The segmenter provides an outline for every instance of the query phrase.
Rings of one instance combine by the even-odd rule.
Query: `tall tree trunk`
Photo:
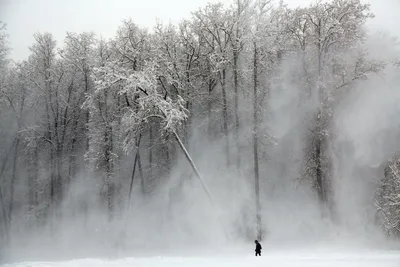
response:
[[[236,164],[238,169],[240,168],[241,162],[240,144],[239,135],[240,122],[239,121],[239,110],[238,112],[239,106],[238,83],[238,52],[234,50],[233,60],[234,88],[235,100],[234,98],[235,104],[235,138],[237,149],[237,153]]]
[[[37,207],[37,192],[36,185],[37,187],[38,169],[38,147],[36,146],[33,152],[32,150],[30,154],[30,158],[28,161],[29,167],[28,182],[29,198],[29,202],[30,210],[33,210],[36,205]]]
[[[191,133],[191,116],[189,116],[186,121],[185,124],[185,140],[186,146],[189,150],[189,141]],[[191,113],[191,111],[190,110],[192,105],[191,103],[191,99],[190,90],[186,90],[186,99],[187,99],[186,104],[186,108],[188,111],[190,115]],[[190,83],[190,79],[189,70],[187,70],[186,73],[186,81],[189,86]]]
[[[323,89],[321,85],[319,85],[321,81],[322,77],[322,61],[321,42],[318,42],[317,46],[318,48],[318,93],[318,99],[319,103],[318,108],[316,122],[315,159],[316,169],[316,178],[318,195],[322,205],[324,205],[326,201],[324,192],[325,190],[323,182],[323,177],[324,177],[322,165],[322,153],[323,155],[322,146],[322,120],[321,122],[322,116],[323,94]],[[321,19],[318,22],[318,29],[317,33],[319,38],[321,35]]]
[[[224,68],[222,71],[222,80],[221,84],[222,88],[223,108],[223,113],[222,111],[223,117],[223,127],[225,142],[225,150],[227,162],[227,165],[229,168],[230,164],[230,146],[228,130],[228,119],[227,102],[226,83],[226,71]]]
[[[109,214],[109,219],[112,219],[114,210],[113,207],[114,192],[115,186],[113,176],[113,161],[112,157],[113,149],[112,128],[111,126],[107,125],[106,128],[105,136],[106,148],[106,175],[107,197],[107,203]]]
[[[16,141],[14,149],[13,163],[12,174],[10,190],[10,200],[8,214],[9,225],[11,225],[12,217],[13,215],[14,203],[15,183],[17,178],[17,174],[18,154],[19,150],[20,138],[18,137],[16,137]]]
[[[38,186],[39,170],[39,150],[36,146],[35,148],[34,157],[34,181],[35,185],[34,198],[34,205],[36,206],[38,205],[39,193],[37,189],[36,191],[37,184]]]
[[[51,198],[51,203],[54,205],[56,201],[55,202],[56,194],[56,181],[55,172],[56,174],[55,167],[55,152],[52,146],[50,153],[51,175],[50,196]]]
[[[57,186],[56,165],[56,149],[52,146],[50,150],[51,150],[50,154],[51,174],[51,180],[50,191],[51,203],[50,210],[52,218],[51,225],[51,233],[53,236],[56,232],[56,227],[57,207],[58,203],[57,198]]]
[[[8,244],[9,238],[9,226],[8,222],[9,220],[7,214],[3,193],[3,189],[0,182],[0,202],[2,209],[2,214],[1,221],[0,221],[3,225],[5,239]]]
[[[325,189],[324,190],[323,177],[322,167],[321,158],[321,154],[322,150],[321,146],[322,144],[320,136],[319,138],[319,133],[317,133],[318,136],[316,137],[315,144],[315,155],[316,175],[316,187],[319,199],[321,204],[323,205],[326,201],[326,197],[324,193]]]
[[[324,140],[323,133],[325,129],[324,128],[323,116],[324,94],[323,87],[320,85],[323,78],[322,75],[323,74],[322,63],[323,58],[321,41],[317,42],[318,56],[318,86],[317,84],[318,92],[317,91],[319,103],[317,113],[316,124],[315,157],[316,171],[315,176],[316,174],[317,191],[321,205],[322,205],[322,211],[325,212],[325,211],[330,212],[330,210],[325,210],[328,201],[327,194],[328,190],[326,181],[327,177],[327,173],[324,173],[324,169],[322,165],[324,152],[323,150],[324,148],[323,144]],[[318,23],[318,28],[317,32],[319,39],[321,39],[322,31],[321,21],[319,18]]]
[[[90,114],[88,109],[86,112],[85,110],[85,137],[86,135],[85,141],[86,151],[90,150],[89,149],[89,126]],[[88,94],[89,92],[89,78],[88,76],[89,74],[86,70],[84,73],[85,90],[85,94]]]
[[[166,167],[167,175],[170,175],[171,167],[172,167],[170,155],[170,146],[169,135],[167,135],[165,141],[165,149],[166,163]]]
[[[212,120],[212,92],[216,84],[215,80],[212,78],[211,73],[212,73],[211,66],[209,61],[207,61],[207,74],[209,75],[206,79],[208,97],[207,102],[206,100],[207,104],[208,122],[207,133],[209,138],[211,137],[212,129],[213,129]]]
[[[141,163],[140,152],[138,154],[138,158],[137,160],[139,173],[141,185],[141,191],[144,196],[146,194],[145,179],[144,177]]]
[[[262,231],[261,206],[260,201],[259,170],[258,147],[258,125],[259,121],[258,116],[258,103],[257,99],[258,93],[258,50],[257,45],[254,41],[253,46],[254,44],[253,72],[253,84],[254,88],[253,93],[253,152],[254,164],[255,186],[255,194],[256,216],[256,234],[258,240],[262,240]]]
[[[324,136],[322,132],[325,128],[321,112],[320,110],[317,116],[316,133],[314,137],[314,150],[315,176],[315,188],[317,192],[319,202],[321,206],[322,216],[328,216],[333,220],[334,210],[334,204],[330,200],[330,189],[329,172],[328,168],[329,164],[325,161],[328,160],[324,154],[325,145],[327,144],[328,140]]]
[[[4,197],[3,190],[4,190],[1,181],[0,183],[0,202],[2,209],[2,220],[4,228],[5,233],[6,241],[9,241],[9,230],[10,228],[8,216],[6,205],[6,202]],[[2,180],[3,174],[5,170],[7,163],[13,147],[14,147],[16,141],[14,138],[14,140],[7,152],[6,157],[3,162],[0,171],[0,181]]]
[[[184,128],[185,136],[185,144],[188,149],[189,149],[189,142],[191,131],[191,117],[189,116],[185,123],[185,130]],[[191,113],[190,111],[191,105],[189,101],[186,101],[186,108],[189,112],[189,114]]]
[[[55,157],[55,168],[56,174],[55,172],[56,182],[56,195],[57,205],[61,203],[63,196],[63,190],[62,171],[62,152],[63,150],[62,145],[57,138],[56,150]]]
[[[207,109],[208,126],[207,129],[208,136],[209,138],[211,137],[212,129],[212,105],[211,101],[212,87],[210,83],[208,86],[208,92]]]
[[[152,180],[153,178],[153,150],[154,140],[153,129],[153,125],[150,121],[149,128],[149,179]]]
[[[71,136],[72,136],[71,140],[71,144],[69,157],[68,172],[68,184],[73,179],[76,177],[77,165],[77,157],[76,153],[77,153],[76,149],[77,137],[78,123],[78,119],[76,118],[73,123],[73,126]]]

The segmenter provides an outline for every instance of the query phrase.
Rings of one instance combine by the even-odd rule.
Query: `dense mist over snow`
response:
[[[203,255],[198,255],[190,257],[167,257],[139,258],[110,259],[106,260],[98,259],[80,259],[57,262],[42,261],[38,262],[27,262],[3,265],[7,267],[38,266],[97,266],[115,266],[120,267],[136,265],[152,267],[159,266],[203,266],[207,265],[230,266],[238,267],[251,265],[254,266],[261,266],[304,267],[336,266],[343,267],[358,266],[360,265],[370,267],[381,266],[394,267],[398,266],[399,257],[394,253],[389,252],[373,253],[355,253],[351,252],[329,253],[322,251],[317,254],[314,254],[285,251],[285,253],[273,251],[268,253],[267,257],[257,258],[241,255],[230,255],[229,259],[227,256],[208,257],[200,257]]]
[[[9,61],[6,27],[0,33],[0,262],[33,260],[48,261],[76,258],[100,258],[182,256],[253,255],[253,240],[261,237],[266,256],[273,258],[276,251],[311,251],[315,255],[322,251],[397,250],[400,218],[400,176],[396,169],[400,148],[400,48],[390,23],[385,24],[382,15],[391,8],[372,5],[372,12],[377,11],[377,20],[368,17],[363,1],[334,0],[299,8],[271,5],[266,1],[233,1],[223,5],[210,4],[194,12],[190,18],[176,25],[158,25],[151,33],[135,25],[135,20],[123,22],[110,41],[88,33],[68,33],[64,43],[57,43],[50,34],[37,33],[29,58],[20,62]],[[336,19],[343,14],[351,14],[350,18]],[[202,181],[210,191],[211,197],[205,192]],[[190,155],[185,155],[180,140]],[[312,19],[323,21],[323,27]],[[131,262],[142,264],[138,258]]]
[[[360,231],[371,232],[371,227],[375,219],[373,211],[373,201],[372,196],[382,176],[384,165],[399,149],[398,143],[400,124],[398,117],[398,101],[400,96],[398,91],[399,77],[396,69],[388,68],[381,77],[376,77],[367,82],[362,82],[343,104],[337,113],[336,126],[338,130],[335,152],[337,164],[336,199],[340,212],[347,227],[353,232]],[[371,222],[370,226],[364,222]]]

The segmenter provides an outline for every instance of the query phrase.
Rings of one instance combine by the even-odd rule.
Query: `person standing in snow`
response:
[[[261,256],[261,252],[262,248],[261,244],[257,241],[259,240],[255,240],[256,247],[255,252],[255,256]]]

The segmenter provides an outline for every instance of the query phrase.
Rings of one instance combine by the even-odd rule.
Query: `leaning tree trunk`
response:
[[[173,134],[176,140],[184,153],[184,154],[186,158],[189,162],[199,180],[200,180],[201,184],[209,199],[212,204],[213,205],[214,205],[214,201],[210,192],[204,181],[201,176],[193,160],[187,150],[182,141],[176,132],[174,130]]]
[[[196,175],[200,181],[202,186],[208,197],[211,203],[214,208],[216,207],[214,200],[210,191],[206,185],[195,164],[193,160],[185,147],[182,141],[178,135],[174,130],[173,133],[173,134],[183,152],[185,156],[189,162]],[[225,233],[228,239],[229,237],[230,239],[230,235],[228,231],[224,228]],[[221,224],[222,226],[222,221]]]
[[[140,134],[136,144],[137,150],[135,154],[134,163],[131,178],[129,191],[128,202],[128,211],[130,208],[131,199],[133,188],[134,178],[135,176],[136,168],[140,159],[139,153],[140,149],[141,136]]]

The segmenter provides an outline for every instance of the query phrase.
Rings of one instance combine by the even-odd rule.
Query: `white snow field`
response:
[[[269,267],[366,267],[400,267],[400,252],[396,251],[390,252],[383,252],[375,251],[358,253],[344,252],[341,253],[337,252],[303,252],[299,253],[283,252],[267,252],[261,257],[255,257],[250,255],[242,256],[243,255],[233,256],[222,255],[219,257],[143,257],[134,258],[112,259],[107,260],[101,259],[82,259],[54,262],[35,261],[5,264],[4,267],[67,267],[126,267],[209,267],[245,267],[249,266],[254,267],[258,266]]]

